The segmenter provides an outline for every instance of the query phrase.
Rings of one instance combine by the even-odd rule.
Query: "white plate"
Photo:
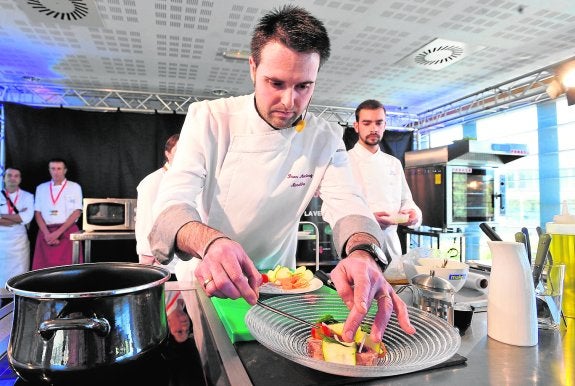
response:
[[[358,377],[385,377],[417,371],[442,363],[452,357],[459,349],[461,342],[458,330],[439,317],[412,307],[408,307],[409,318],[417,331],[414,335],[405,334],[400,328],[395,314],[393,314],[385,332],[383,339],[387,352],[384,358],[380,358],[376,366],[358,366],[330,363],[310,357],[307,350],[307,341],[310,335],[310,327],[255,305],[246,313],[245,322],[253,337],[263,345],[280,355],[299,364],[328,373],[345,376]],[[306,294],[291,296],[278,296],[262,301],[268,305],[312,323],[327,313],[343,322],[350,312],[337,294]],[[369,313],[364,319],[365,323],[372,324],[376,308],[372,307]]]
[[[289,290],[282,289],[281,286],[279,286],[268,283],[261,285],[259,289],[260,293],[265,294],[275,294],[273,295],[282,294],[299,294],[308,293],[316,290],[322,287],[323,285],[322,281],[314,277],[310,282],[309,286],[304,288],[300,288]]]

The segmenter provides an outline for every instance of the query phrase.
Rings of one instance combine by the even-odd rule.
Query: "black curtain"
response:
[[[19,167],[22,171],[22,189],[34,193],[37,185],[50,179],[48,171],[48,159],[53,158],[64,158],[68,164],[67,179],[81,184],[84,197],[137,198],[136,187],[140,180],[163,164],[164,157],[163,150],[165,142],[170,135],[180,132],[185,116],[177,114],[151,114],[118,112],[93,112],[76,110],[65,108],[38,108],[5,102],[4,106],[5,122],[6,166]],[[92,261],[105,260],[137,261],[134,240],[117,240],[92,243]],[[37,230],[32,224],[32,249]]]

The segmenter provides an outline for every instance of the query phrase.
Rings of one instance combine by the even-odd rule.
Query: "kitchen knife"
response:
[[[537,288],[540,278],[541,274],[548,252],[551,240],[551,236],[549,234],[543,233],[539,238],[537,250],[535,260],[533,266],[533,270],[532,274],[535,288]]]
[[[336,288],[334,284],[331,280],[329,274],[321,270],[317,270],[315,273],[315,276],[323,282],[323,284],[335,290],[336,290]]]
[[[546,258],[550,265],[553,265],[553,260],[551,252],[549,251]],[[537,225],[536,230],[538,237],[540,237],[543,233],[542,229],[539,225],[538,227]]]
[[[527,228],[522,226],[521,231],[525,236],[525,244],[527,253],[527,257],[530,265],[532,262],[531,247],[530,243],[529,232]]]
[[[495,241],[502,241],[501,237],[496,233],[494,229],[487,224],[482,222],[479,226],[482,231],[487,235],[490,240]]]

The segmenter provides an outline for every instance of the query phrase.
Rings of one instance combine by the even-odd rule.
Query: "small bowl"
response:
[[[461,335],[464,335],[466,331],[469,327],[472,321],[474,311],[473,307],[467,304],[463,304],[459,303],[454,305],[454,326],[458,328]]]
[[[430,274],[430,271],[435,271],[435,276],[440,277],[448,281],[453,285],[455,292],[459,291],[464,285],[468,275],[469,267],[467,264],[453,260],[448,260],[446,267],[442,268],[445,259],[437,258],[421,258],[416,260],[416,264],[408,262],[403,262],[404,271],[409,281],[418,274]]]

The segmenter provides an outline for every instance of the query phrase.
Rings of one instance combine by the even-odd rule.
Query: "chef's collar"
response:
[[[254,108],[259,117],[269,126],[273,129],[276,130],[284,130],[276,127],[275,127],[265,120],[261,115],[257,107],[255,93],[254,95],[253,101],[254,105]],[[290,128],[295,128],[299,122],[303,119],[303,115],[300,115],[292,125]]]

